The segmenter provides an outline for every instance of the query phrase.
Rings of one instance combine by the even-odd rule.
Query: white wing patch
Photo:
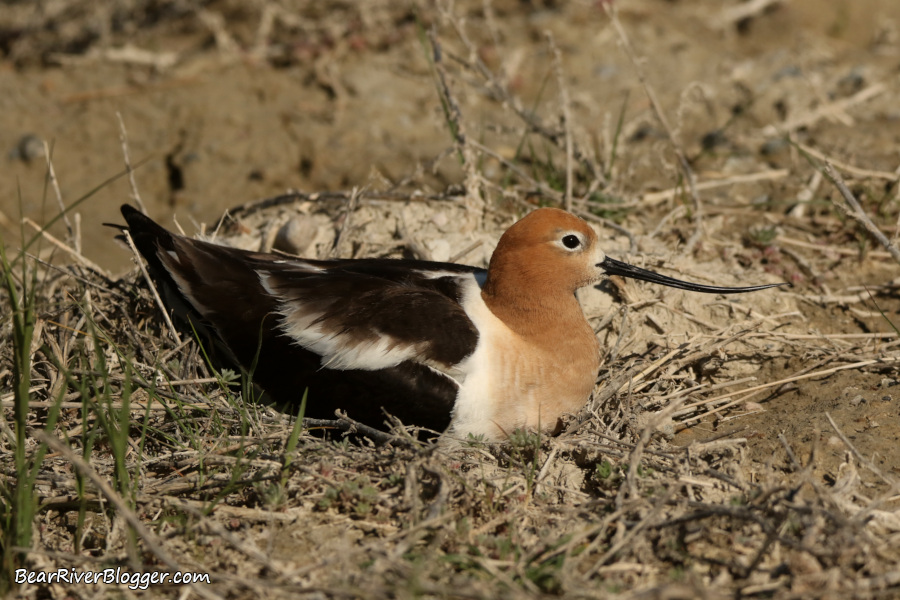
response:
[[[368,370],[375,370],[397,366],[403,362],[415,359],[421,352],[417,345],[404,344],[379,332],[373,332],[377,336],[374,340],[358,338],[348,333],[327,331],[322,323],[312,324],[322,315],[316,314],[304,315],[300,309],[292,310],[282,303],[282,330],[299,345],[322,356],[322,367],[339,370],[355,369]]]
[[[281,300],[279,307],[281,318],[280,328],[296,344],[321,356],[321,367],[337,370],[377,370],[397,366],[406,361],[418,362],[454,380],[458,380],[459,370],[424,358],[431,344],[428,340],[412,343],[400,340],[374,329],[359,332],[343,329],[341,322],[331,323],[322,320],[323,313],[310,311],[309,306],[301,301],[291,300],[286,301],[270,280],[271,275],[265,272],[259,272],[260,283],[269,294]]]
[[[180,267],[182,264],[179,256],[174,251],[166,251],[165,254],[169,256],[168,261],[163,254],[158,253],[161,263],[177,286],[178,290],[184,297],[189,305],[193,306],[200,315],[207,316],[209,311],[205,305],[199,301],[193,293],[190,283],[169,261],[176,263]]]

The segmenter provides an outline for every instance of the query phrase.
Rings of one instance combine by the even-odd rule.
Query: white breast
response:
[[[563,357],[569,353],[557,347],[542,347],[519,336],[493,314],[483,300],[479,290],[470,288],[461,303],[479,331],[479,339],[475,351],[459,367],[464,374],[448,432],[454,437],[463,438],[470,434],[494,441],[504,439],[517,428],[552,430],[562,413],[578,410],[589,398],[596,374],[598,358],[596,339],[589,330],[589,339],[577,351],[581,360],[570,361]],[[575,335],[568,339],[578,340],[580,336]]]

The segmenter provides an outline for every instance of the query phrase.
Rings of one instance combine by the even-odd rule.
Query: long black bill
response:
[[[684,281],[665,276],[649,270],[644,269],[607,257],[598,266],[604,269],[608,275],[614,275],[646,281],[686,290],[707,293],[732,294],[750,292],[787,285],[791,283],[781,283],[744,287],[727,287],[703,285]]]

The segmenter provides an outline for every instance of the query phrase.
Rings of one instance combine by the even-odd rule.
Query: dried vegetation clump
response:
[[[489,2],[421,8],[422,42],[450,143],[448,151],[399,181],[376,180],[350,192],[289,193],[235,207],[202,235],[235,246],[316,256],[404,256],[485,264],[500,233],[522,212],[539,204],[565,206],[598,227],[613,253],[698,281],[728,285],[791,279],[795,289],[724,299],[613,281],[580,295],[588,317],[603,341],[606,354],[593,399],[556,438],[518,430],[500,445],[473,439],[421,443],[413,431],[386,417],[384,431],[373,431],[345,417],[304,422],[259,403],[247,378],[212,365],[190,332],[171,330],[139,269],[114,278],[80,254],[76,227],[64,241],[42,232],[24,252],[5,247],[0,335],[0,511],[5,577],[17,568],[209,573],[210,584],[192,583],[190,592],[205,597],[429,597],[886,598],[900,591],[900,532],[896,392],[898,358],[896,264],[897,175],[882,165],[891,153],[857,143],[867,167],[815,140],[850,134],[898,83],[874,67],[860,84],[825,101],[775,75],[782,59],[772,53],[731,72],[731,84],[751,95],[736,119],[709,131],[703,111],[723,111],[734,89],[693,86],[672,104],[660,99],[646,63],[628,28],[643,31],[626,7],[605,16],[603,35],[624,49],[619,67],[639,76],[634,92],[647,98],[637,116],[606,111],[604,127],[591,128],[587,94],[567,77],[566,51],[552,33],[539,38],[548,91],[537,110],[521,100],[513,58],[502,55],[503,16],[515,8]],[[262,24],[254,37],[231,23],[231,3],[144,3],[126,14],[194,15],[214,33],[218,52],[259,52],[278,63],[295,14],[310,19],[311,6],[248,9]],[[128,586],[60,583],[17,587],[24,597],[120,597]],[[732,29],[773,3],[735,4],[707,26]],[[373,14],[403,23],[407,12],[373,2],[357,21],[386,35]],[[434,175],[442,160],[458,163],[459,181],[440,188]],[[843,82],[828,61],[808,66],[819,81]],[[150,596],[184,594],[183,586],[149,585]],[[344,40],[331,13],[314,22]],[[787,115],[771,108],[787,97],[794,109]],[[616,10],[614,2],[576,10]],[[15,61],[35,54],[12,48]],[[48,2],[50,18],[64,8]],[[51,261],[61,250],[74,259]],[[48,43],[42,56],[62,51]]]

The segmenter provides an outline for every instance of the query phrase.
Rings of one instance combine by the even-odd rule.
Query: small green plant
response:
[[[646,466],[642,463],[639,463],[636,468],[636,473],[638,477],[647,477],[653,474],[655,471],[652,467]]]
[[[509,442],[511,447],[514,451],[529,452],[536,452],[540,449],[541,441],[541,436],[537,432],[525,429],[515,429],[509,437]]]
[[[265,506],[270,509],[279,509],[285,506],[287,502],[287,494],[285,484],[280,482],[271,483],[267,482],[259,482],[254,485],[257,494]]]
[[[8,306],[5,311],[11,321],[13,338],[13,371],[12,375],[14,406],[13,416],[14,460],[17,476],[11,488],[0,479],[0,521],[3,533],[0,537],[0,554],[2,558],[2,570],[0,574],[0,595],[8,592],[13,584],[13,575],[23,557],[13,547],[26,548],[32,546],[33,522],[38,509],[35,485],[47,448],[44,443],[29,452],[28,439],[29,406],[36,313],[35,305],[38,282],[37,270],[29,267],[22,251],[17,258],[21,259],[18,278],[14,271],[14,262],[9,259],[4,241],[0,235],[0,275]],[[59,407],[64,395],[64,389],[51,407],[46,417],[44,431],[52,433],[59,415]]]
[[[358,476],[356,478],[328,488],[318,504],[319,508],[325,510],[333,507],[343,512],[349,511],[359,516],[365,516],[370,514],[377,502],[377,490],[371,483],[367,476]]]
[[[307,402],[308,389],[305,389],[301,400],[300,407],[284,449],[284,464],[281,475],[281,483],[282,487],[286,486],[287,480],[290,474],[290,468],[293,461],[293,454],[299,442],[303,429],[303,420],[305,413]]]
[[[778,229],[774,226],[760,226],[758,227],[751,227],[748,233],[748,239],[751,244],[760,247],[770,246],[778,236]]]
[[[603,460],[602,462],[595,464],[594,469],[594,476],[601,480],[608,480],[612,476],[614,468],[611,462],[607,460]]]
[[[472,448],[479,448],[484,447],[485,443],[485,438],[484,434],[478,434],[476,435],[470,432],[467,435],[465,442],[465,445]]]
[[[565,555],[561,553],[551,557],[543,561],[529,564],[525,569],[525,577],[538,587],[541,591],[547,594],[559,594],[563,592],[563,576],[561,572],[565,561]]]
[[[526,482],[526,492],[529,496],[534,489],[535,483],[540,470],[540,451],[542,438],[539,432],[523,429],[515,429],[508,438],[511,456],[521,465]]]

